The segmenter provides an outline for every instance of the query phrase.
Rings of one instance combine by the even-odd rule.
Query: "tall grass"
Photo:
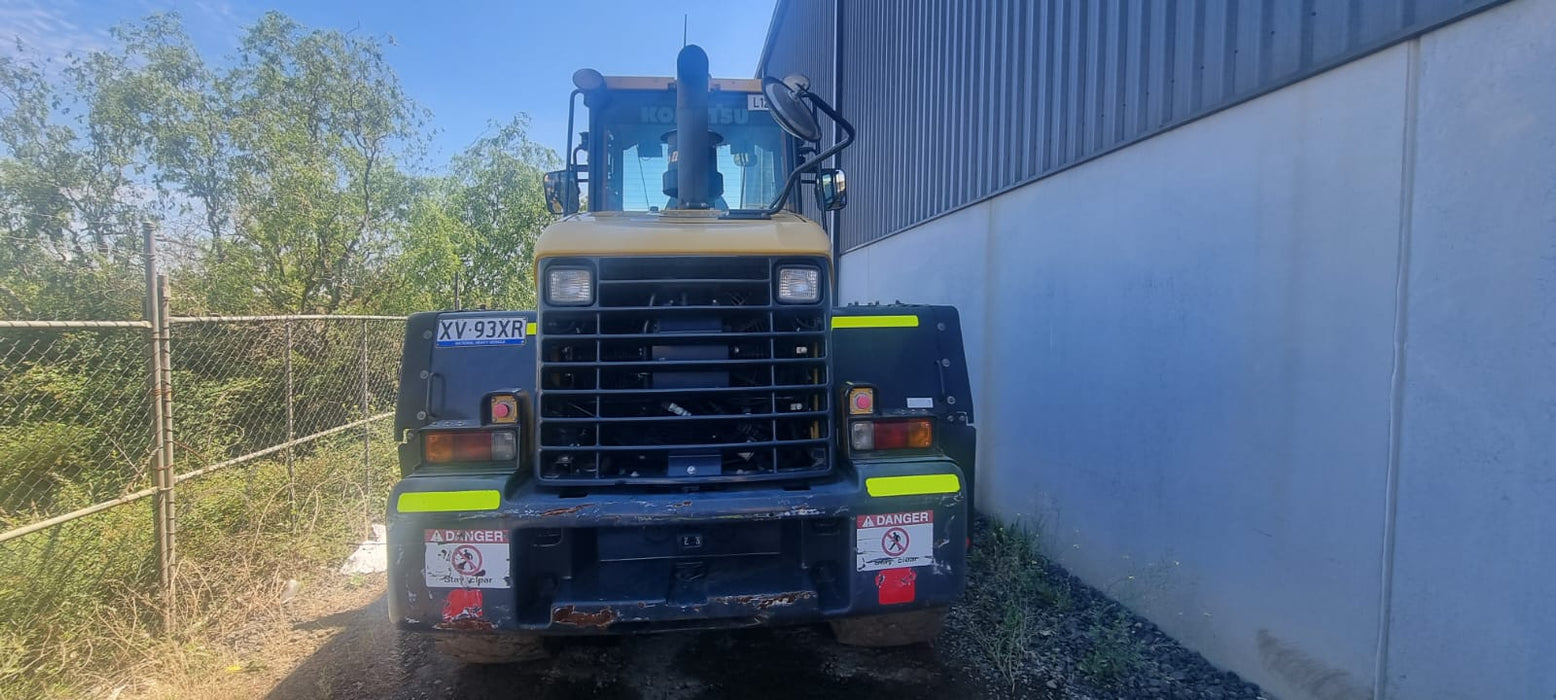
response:
[[[234,467],[177,485],[178,560],[172,630],[161,630],[162,612],[150,501],[122,506],[0,545],[0,685],[0,698],[70,697],[112,684],[154,660],[154,653],[169,644],[221,641],[263,610],[275,608],[275,594],[287,579],[323,576],[363,538],[371,521],[382,517],[387,491],[398,474],[387,421],[375,426],[371,443],[371,469],[364,469],[362,435],[354,430],[325,440],[297,456],[294,486],[289,488],[285,462],[275,459]]]

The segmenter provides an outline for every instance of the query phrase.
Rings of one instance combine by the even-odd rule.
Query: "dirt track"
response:
[[[824,626],[721,632],[691,632],[567,641],[551,660],[511,666],[471,667],[444,661],[425,641],[399,641],[390,624],[382,595],[367,605],[296,625],[299,630],[333,628],[339,631],[280,680],[268,698],[469,698],[492,697],[575,698],[935,698],[988,696],[988,690],[949,666],[931,647],[883,650],[859,649],[838,645]]]

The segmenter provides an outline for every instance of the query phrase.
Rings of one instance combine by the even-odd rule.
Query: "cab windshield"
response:
[[[673,90],[616,93],[593,125],[604,139],[603,203],[589,207],[598,211],[656,211],[674,206],[664,189],[664,176],[670,164],[668,137],[676,128],[676,98]],[[789,169],[785,137],[758,94],[712,91],[709,97],[709,127],[717,144],[715,168],[722,175],[723,191],[713,202],[719,210],[766,208],[778,194]]]

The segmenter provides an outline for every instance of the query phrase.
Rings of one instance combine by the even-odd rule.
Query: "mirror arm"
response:
[[[578,97],[583,94],[583,91],[575,88],[570,95],[569,100],[569,113],[568,118],[566,143],[567,147],[567,165],[570,170],[576,166],[576,151],[572,146],[573,131],[574,125],[574,114]],[[580,143],[580,148],[585,144]]]
[[[803,98],[808,99],[819,109],[838,124],[844,132],[844,139],[794,169],[787,178],[783,189],[773,203],[763,213],[769,217],[779,212],[803,173],[818,170],[826,160],[840,152],[854,141],[855,131],[853,126],[820,98],[810,93],[804,93]]]

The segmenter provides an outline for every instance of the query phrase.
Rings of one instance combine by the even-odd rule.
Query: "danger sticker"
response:
[[[856,571],[866,571],[930,565],[934,563],[932,510],[900,513],[861,515],[856,517]]]
[[[429,587],[454,588],[508,588],[509,562],[508,532],[500,530],[440,530],[427,529],[425,533],[425,556],[424,569],[425,581]]]

